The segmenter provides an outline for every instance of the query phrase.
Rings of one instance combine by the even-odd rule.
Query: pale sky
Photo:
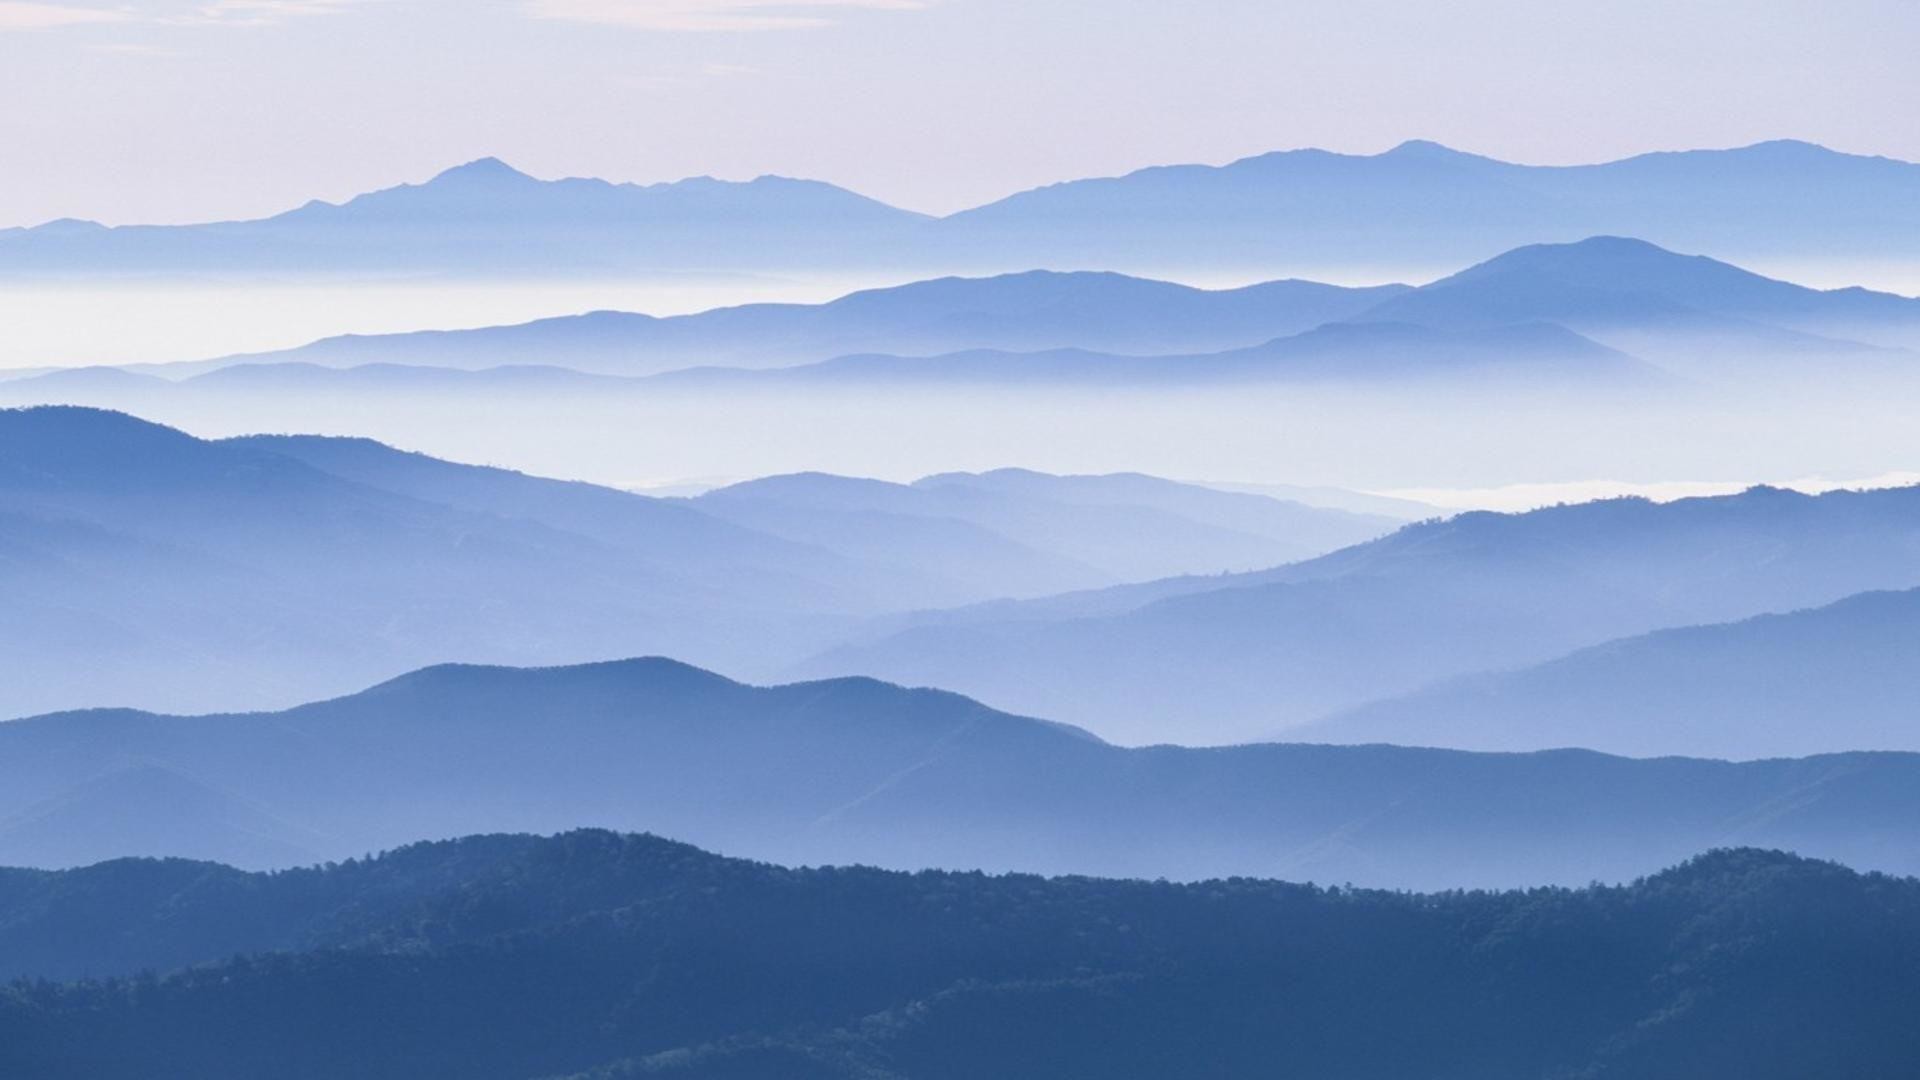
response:
[[[1920,159],[1920,3],[1915,0],[1303,0],[36,0],[0,0],[0,226],[74,215],[116,223],[254,216],[427,176],[459,161],[494,154],[537,176],[590,175],[638,181],[770,173],[826,179],[908,208],[943,213],[1041,183],[1177,161],[1216,162],[1299,145],[1371,153],[1416,136],[1516,161],[1589,162],[1649,151],[1799,137],[1849,151]]]

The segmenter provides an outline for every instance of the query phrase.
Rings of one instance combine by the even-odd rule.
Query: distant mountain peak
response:
[[[485,664],[443,663],[411,671],[345,697],[340,701],[465,695],[494,696],[508,689],[531,690],[551,694],[565,693],[583,699],[617,701],[648,693],[738,689],[743,685],[713,672],[658,655],[544,667],[511,667]]]
[[[1769,153],[1814,156],[1835,156],[1841,153],[1823,145],[1806,140],[1783,138],[1758,142],[1736,149],[1752,153]]]
[[[1574,250],[1603,251],[1618,251],[1657,254],[1672,256],[1676,253],[1644,239],[1619,235],[1601,234],[1560,245],[1529,245],[1530,248],[1547,248],[1556,246]]]
[[[433,177],[428,183],[437,184],[450,182],[461,183],[483,182],[488,183],[530,181],[534,178],[514,168],[498,158],[487,156],[446,169]]]
[[[614,682],[643,682],[667,679],[694,679],[706,683],[736,685],[722,676],[684,662],[661,656],[641,656],[621,659],[541,667],[516,667],[490,664],[444,663],[417,669],[376,685],[361,693],[372,694],[404,688],[409,689],[468,684],[481,681],[520,680],[547,678],[587,680],[598,679]]]
[[[1477,156],[1469,154],[1430,140],[1420,139],[1405,140],[1379,156],[1410,158],[1416,157],[1435,158],[1473,158]]]
[[[1456,273],[1443,281],[1469,281],[1495,274],[1521,272],[1529,274],[1577,272],[1584,274],[1618,274],[1631,267],[1644,271],[1656,267],[1668,272],[1679,272],[1708,270],[1753,277],[1749,272],[1704,256],[1682,254],[1642,239],[1616,235],[1596,235],[1572,242],[1530,244],[1515,248]]]
[[[35,227],[34,231],[46,234],[83,234],[109,231],[109,227],[96,221],[71,217],[64,217],[48,221]]]

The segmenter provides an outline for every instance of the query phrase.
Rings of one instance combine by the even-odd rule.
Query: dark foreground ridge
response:
[[[1281,1075],[1345,1078],[1727,1077],[1900,1076],[1920,1052],[1910,1005],[1920,993],[1920,884],[1758,850],[1720,850],[1628,886],[1415,895],[1234,879],[1199,884],[852,869],[796,870],[723,858],[656,838],[584,830],[554,837],[492,836],[411,846],[376,858],[268,875],[185,861],[125,860],[67,872],[0,871],[0,955],[11,975],[35,977],[0,992],[0,1076],[78,1080],[619,1077],[738,1078],[1141,1078]]]

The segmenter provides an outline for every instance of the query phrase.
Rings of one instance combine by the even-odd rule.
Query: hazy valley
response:
[[[0,996],[0,1076],[25,1080],[913,1080],[1303,1076],[1324,1080],[1771,1080],[1908,1075],[1920,977],[1920,146],[1900,136],[1908,13],[1429,7],[1077,7],[1083,0],[518,0],[514,1],[0,3],[1,133],[17,159],[0,189]]]

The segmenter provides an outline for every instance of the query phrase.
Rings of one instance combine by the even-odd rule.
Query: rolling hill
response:
[[[986,278],[947,278],[856,292],[824,304],[757,304],[661,318],[636,313],[607,311],[480,329],[329,338],[292,350],[156,368],[167,376],[238,364],[305,363],[328,367],[355,367],[371,363],[468,369],[538,365],[629,377],[698,366],[765,368],[816,362],[851,353],[888,352],[916,355],[971,349],[1031,351],[1071,347],[1127,353],[1199,352],[1254,345],[1356,314],[1405,289],[1405,285],[1349,288],[1304,281],[1275,281],[1235,289],[1209,290],[1109,273],[1033,271]]]
[[[1076,388],[1332,385],[1421,390],[1444,388],[1579,390],[1613,387],[1638,388],[1662,384],[1662,373],[1641,361],[1555,325],[1538,323],[1461,331],[1441,330],[1404,323],[1355,322],[1327,325],[1251,347],[1197,355],[1121,356],[1076,349],[1031,353],[977,350],[927,357],[856,355],[796,367],[757,371],[701,368],[658,375],[651,382],[705,390],[754,385],[786,388],[953,385],[1005,388],[1058,386]]]
[[[1920,346],[1920,300],[1857,288],[1818,290],[1768,278],[1704,256],[1678,254],[1641,240],[1597,235],[1574,243],[1528,245],[1387,300],[1354,318],[1363,321],[1383,320],[1459,330],[1538,322],[1557,324],[1654,361],[1689,367],[1701,360],[1729,356],[1744,362],[1747,373],[1766,360],[1806,360],[1823,355],[1872,360],[1880,350],[1861,342],[1898,350]],[[1913,366],[1912,352],[1885,359]]]
[[[1843,748],[1920,749],[1920,617],[1920,591],[1863,593],[1820,608],[1759,616],[1732,623],[1664,630],[1606,643],[1521,670],[1474,675],[1326,719],[1295,731],[1295,737],[1334,742],[1386,742],[1483,750],[1525,750],[1574,745],[1637,756],[1677,754],[1751,758],[1801,755]]]
[[[11,600],[0,620],[0,642],[35,677],[0,688],[0,709],[11,715],[52,707],[146,700],[190,708],[281,705],[337,691],[436,660],[478,658],[558,661],[619,654],[641,640],[722,661],[746,627],[771,642],[807,640],[855,611],[886,611],[887,573],[699,514],[685,507],[612,492],[414,458],[371,443],[354,443],[339,456],[393,462],[388,474],[350,479],[259,444],[207,441],[120,414],[46,407],[0,413],[0,515],[7,540],[0,568]],[[435,494],[419,475],[436,470],[447,491]]]
[[[66,407],[0,411],[0,582],[11,601],[0,615],[0,644],[36,677],[0,685],[0,715],[136,701],[185,710],[279,706],[353,688],[430,662],[457,660],[555,664],[642,652],[672,652],[740,672],[768,671],[828,645],[858,617],[1107,584],[1178,569],[1210,572],[1284,559],[1385,530],[1385,522],[1258,499],[1271,509],[1254,534],[1144,503],[1093,507],[1061,497],[983,493],[969,500],[899,487],[920,510],[869,523],[826,546],[748,527],[689,503],[434,459],[361,439],[277,436],[208,441],[120,414]],[[1117,545],[1086,524],[1101,515],[1157,534]],[[790,512],[822,523],[845,517],[838,507],[787,503]],[[1246,505],[1236,496],[1185,488],[1190,503]],[[999,521],[1018,538],[979,523]]]
[[[1920,487],[1809,495],[1757,487],[1739,495],[1656,503],[1622,498],[1514,514],[1473,513],[1404,528],[1390,536],[1310,561],[1248,575],[1179,579],[1069,597],[924,616],[904,626],[895,621],[801,667],[804,675],[866,674],[912,685],[939,685],[1015,711],[1057,717],[1122,741],[1229,742],[1272,737],[1297,725],[1452,677],[1543,662],[1584,647],[1657,629],[1731,620],[1825,604],[1862,591],[1920,586]]]
[[[792,863],[849,863],[1194,879],[1247,873],[1420,889],[1627,880],[1703,849],[1733,844],[1779,847],[1872,869],[1920,870],[1910,838],[1920,825],[1920,755],[1861,753],[1737,764],[1691,759],[1634,760],[1581,751],[1517,754],[1268,743],[1216,749],[1115,747],[1067,725],[1003,714],[956,695],[853,679],[753,688],[670,660],[650,659],[531,670],[450,665],[421,670],[353,695],[270,714],[169,716],[117,709],[54,714],[0,724],[0,864],[76,865],[111,854],[192,856],[263,868],[338,859],[419,839],[495,831],[556,831],[586,825],[654,831],[725,852]]]
[[[702,512],[752,529],[878,563],[923,559],[926,573],[964,576],[977,590],[1019,594],[1067,591],[1073,581],[1139,581],[1168,576],[1170,564],[1208,565],[1219,571],[1260,569],[1317,555],[1389,532],[1396,521],[1217,491],[1141,475],[1057,476],[1005,468],[983,474],[942,474],[907,485],[813,473],[763,478],[710,491],[687,502]],[[1029,577],[1036,569],[1047,571],[1038,581]]]

